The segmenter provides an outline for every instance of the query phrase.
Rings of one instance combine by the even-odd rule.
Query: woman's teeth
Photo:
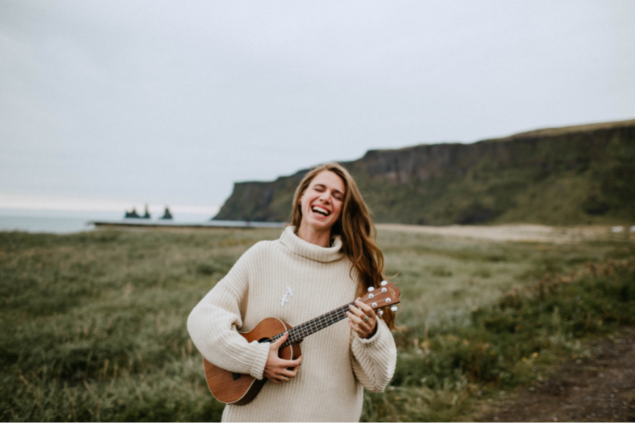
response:
[[[319,213],[325,216],[328,216],[330,213],[326,210],[322,208],[315,206],[312,209],[312,211]]]

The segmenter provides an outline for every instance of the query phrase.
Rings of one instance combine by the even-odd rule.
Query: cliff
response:
[[[395,150],[370,150],[359,160],[343,163],[355,177],[365,198],[372,210],[377,222],[439,225],[525,222],[562,225],[621,222],[635,222],[635,120],[537,130],[497,139],[485,140],[469,144],[450,143],[414,146]],[[271,182],[241,182],[235,184],[233,192],[214,219],[221,220],[287,221],[294,189],[307,170],[302,170],[290,176],[281,177]]]

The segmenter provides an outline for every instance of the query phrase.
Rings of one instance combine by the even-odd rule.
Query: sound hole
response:
[[[233,380],[236,380],[240,378],[241,376],[241,374],[236,373],[232,373]]]

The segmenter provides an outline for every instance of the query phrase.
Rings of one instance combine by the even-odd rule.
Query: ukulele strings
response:
[[[295,336],[290,336],[291,343],[296,342],[316,332],[342,320],[346,317],[346,312],[349,308],[350,303],[319,317],[298,326],[296,330],[292,329],[290,331]]]
[[[323,315],[299,325],[289,330],[289,338],[281,347],[285,347],[293,343],[297,342],[314,333],[346,318],[346,313],[349,309],[349,305],[356,305],[352,302]],[[280,338],[284,332],[273,337],[274,341]]]
[[[281,347],[282,348],[299,341],[316,332],[342,320],[346,317],[346,312],[349,308],[350,305],[354,305],[354,301],[339,308],[297,326],[289,330],[289,337]],[[285,333],[283,332],[276,335],[272,338],[272,341],[276,341]]]

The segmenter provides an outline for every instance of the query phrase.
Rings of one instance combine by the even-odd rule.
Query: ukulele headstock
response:
[[[378,288],[369,288],[369,292],[365,296],[360,299],[360,301],[374,309],[374,310],[389,306],[393,306],[400,303],[400,291],[392,282],[383,281]]]

